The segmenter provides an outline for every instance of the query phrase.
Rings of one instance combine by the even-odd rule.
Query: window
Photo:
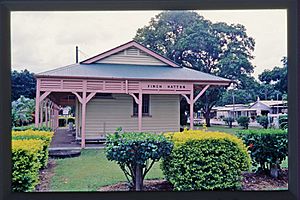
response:
[[[142,115],[145,116],[149,116],[150,114],[149,110],[151,109],[149,109],[150,99],[150,95],[148,94],[143,94],[142,97]],[[134,99],[133,100],[133,116],[138,116],[138,103],[137,105]],[[138,94],[134,94],[137,96],[138,96]]]

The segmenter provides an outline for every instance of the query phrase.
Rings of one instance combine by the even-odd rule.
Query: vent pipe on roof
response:
[[[78,46],[76,46],[76,63],[78,63]]]

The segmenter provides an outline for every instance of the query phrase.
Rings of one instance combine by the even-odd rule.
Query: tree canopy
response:
[[[249,37],[246,33],[246,29],[243,25],[239,24],[213,23],[195,12],[189,11],[164,11],[154,17],[150,21],[149,25],[143,27],[138,30],[134,39],[149,48],[157,52],[162,54],[182,66],[189,67],[203,72],[212,74],[234,80],[240,85],[245,84],[244,79],[250,76],[255,67],[250,62],[253,58],[252,54],[255,43],[253,38]],[[211,109],[217,102],[225,90],[225,87],[215,87],[209,89],[199,100],[195,107],[202,108],[205,116],[207,125],[210,126],[209,115]]]
[[[259,75],[259,79],[262,83],[262,84],[265,89],[265,91],[270,91],[271,87],[273,90],[273,92],[269,94],[270,99],[271,98],[276,98],[274,97],[278,94],[277,93],[281,96],[287,93],[288,85],[287,68],[288,64],[287,61],[287,57],[283,57],[281,61],[282,63],[282,67],[275,66],[272,70],[265,70]]]
[[[12,71],[11,75],[12,95],[12,101],[14,101],[20,98],[21,95],[28,98],[35,98],[36,92],[36,80],[33,73],[29,72],[26,68],[25,70],[21,70],[20,72],[16,71],[17,70]]]
[[[283,65],[282,67],[275,66],[272,70],[265,70],[258,76],[259,80],[255,80],[254,76],[248,77],[240,77],[244,79],[241,84],[238,85],[236,89],[232,90],[232,89],[228,90],[222,94],[222,96],[216,104],[220,106],[227,104],[233,104],[233,98],[235,99],[234,103],[245,104],[256,101],[258,96],[261,100],[265,100],[278,99],[286,99],[287,93],[287,83],[288,79],[287,74],[287,58],[283,57],[281,61]]]

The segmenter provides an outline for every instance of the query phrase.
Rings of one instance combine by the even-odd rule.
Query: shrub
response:
[[[250,118],[246,116],[242,116],[237,119],[238,124],[244,128],[244,129],[248,129],[249,124],[250,120]]]
[[[250,117],[253,122],[256,118],[256,115],[255,117],[254,115]]]
[[[27,126],[15,127],[12,128],[13,131],[23,131],[28,130],[33,128],[33,125],[31,125]]]
[[[117,162],[124,173],[128,181],[135,190],[141,190],[143,186],[143,181],[147,173],[153,165],[156,162],[160,160],[160,158],[165,157],[170,154],[172,147],[172,143],[166,139],[163,135],[160,135],[148,133],[121,133],[123,134],[118,133],[112,134],[107,135],[106,152],[106,156],[108,160],[115,161]]]
[[[44,141],[40,140],[13,140],[12,143],[12,190],[15,192],[23,192],[32,191],[38,183],[39,169],[41,166],[41,162],[40,164],[39,160],[42,156],[40,155],[43,150]]]
[[[169,138],[174,142],[174,147],[170,155],[163,160],[162,167],[163,172],[169,182],[174,186],[174,190],[180,191],[201,190],[233,190],[241,187],[241,173],[249,169],[251,160],[246,147],[240,139],[230,134],[219,132],[208,132],[200,130],[194,130],[186,131],[182,132],[168,133],[165,136]]]
[[[276,129],[262,129],[258,130],[241,130],[237,132],[237,136],[240,137],[249,148],[253,166],[258,166],[258,171],[263,171],[269,173],[272,167],[279,167],[282,162],[288,154],[288,135],[286,130]]]
[[[37,127],[39,128],[33,127],[32,130],[37,131],[44,131],[51,132],[52,130],[52,128],[50,127],[43,126],[41,127]]]
[[[23,131],[27,130],[42,131],[46,131],[51,132],[52,130],[52,128],[51,127],[41,126],[43,127],[39,127],[37,128],[33,126],[35,125],[29,125],[29,126],[13,127],[12,130],[15,131]]]
[[[288,129],[288,115],[286,114],[287,115],[283,115],[279,116],[279,128],[282,129]]]
[[[232,117],[226,117],[222,120],[230,127],[228,128],[232,128],[232,123],[234,122],[234,118]]]
[[[263,125],[263,128],[267,129],[268,128],[269,120],[268,122],[268,117],[266,116],[259,116],[257,117],[257,121],[262,127]]]
[[[41,153],[40,161],[42,165],[42,168],[46,167],[48,162],[48,149],[50,145],[53,136],[53,132],[39,131],[28,130],[26,131],[19,131],[17,132],[13,131],[12,134],[12,139],[15,140],[30,140],[34,139],[36,140],[40,140],[44,141],[43,145],[43,149]]]
[[[27,98],[22,95],[21,94],[20,98],[15,101],[12,102],[12,108],[11,113],[12,125],[15,126],[20,126],[27,125],[32,122],[33,118],[34,115],[33,115],[35,107],[35,100],[33,99]]]

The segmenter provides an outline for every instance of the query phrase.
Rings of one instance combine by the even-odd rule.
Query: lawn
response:
[[[208,129],[208,131],[216,131],[228,133],[235,134],[236,131],[241,130],[242,130],[242,127],[234,127],[230,128],[227,126],[217,125],[213,125],[215,126],[207,127]],[[262,128],[256,127],[249,127],[249,129],[260,129]],[[201,126],[196,126],[197,129],[203,129],[203,127]]]
[[[80,157],[73,158],[61,159],[56,160],[56,166],[54,169],[54,175],[51,179],[50,186],[50,191],[97,191],[98,188],[102,186],[114,184],[122,181],[126,181],[125,176],[119,167],[115,162],[110,161],[109,162],[105,156],[105,153],[103,149],[99,150],[83,150]],[[160,164],[156,163],[146,176],[146,179],[163,179],[163,175],[160,169]]]

